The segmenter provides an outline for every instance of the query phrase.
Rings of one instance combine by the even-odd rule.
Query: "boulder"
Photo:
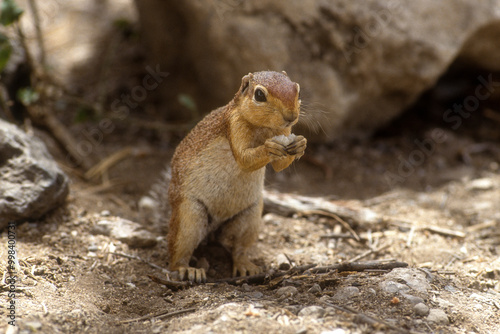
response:
[[[63,203],[69,193],[69,181],[66,175],[62,172],[48,152],[43,142],[39,139],[24,132],[14,125],[0,119],[0,229],[4,228],[8,222],[13,220],[36,219]]]
[[[198,103],[201,112],[207,112],[228,102],[238,89],[242,76],[250,72],[264,70],[286,70],[290,77],[301,85],[304,115],[302,128],[309,133],[309,139],[328,140],[345,134],[365,136],[393,119],[414,102],[425,90],[429,89],[457,58],[462,57],[474,65],[490,70],[499,70],[500,44],[497,43],[500,29],[500,1],[432,0],[409,1],[354,0],[303,0],[299,1],[279,0],[215,0],[209,1],[137,0],[143,38],[152,64],[158,64],[162,70],[172,74],[158,90],[172,117],[189,111],[178,105],[179,94],[190,94]]]

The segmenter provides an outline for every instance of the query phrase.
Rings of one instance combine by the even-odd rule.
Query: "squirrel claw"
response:
[[[251,276],[259,274],[262,272],[262,269],[258,266],[254,264],[250,261],[248,259],[244,259],[244,260],[235,261],[233,265],[233,277],[236,277],[238,273],[242,276]]]
[[[297,155],[300,157],[303,155],[307,145],[307,140],[302,136],[297,136],[294,141],[295,142],[290,143],[286,148],[286,151],[288,155]]]
[[[202,283],[206,283],[206,274],[204,269],[202,268],[184,267],[180,267],[179,270],[179,275],[181,280],[187,280],[191,282]]]
[[[266,140],[265,145],[266,148],[270,155],[278,157],[283,157],[287,155],[286,148],[283,144],[271,138],[271,139]]]

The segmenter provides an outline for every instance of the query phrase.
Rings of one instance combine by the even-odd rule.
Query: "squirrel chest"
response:
[[[235,216],[246,209],[256,204],[262,196],[265,171],[265,167],[249,172],[242,170],[236,161],[227,134],[225,120],[227,116],[224,109],[218,109],[210,114],[196,126],[177,148],[172,165],[173,182],[170,187],[169,192],[171,202],[180,201],[182,197],[198,202],[206,211],[208,218],[208,230],[214,230],[223,222]],[[212,131],[205,131],[208,127]]]
[[[206,208],[210,220],[213,224],[212,228],[232,217],[255,204],[262,195],[265,169],[265,167],[253,172],[246,172],[242,171],[236,162],[227,138],[221,136],[208,143],[207,147],[198,153],[191,166],[187,168],[184,184],[186,195],[200,202]]]

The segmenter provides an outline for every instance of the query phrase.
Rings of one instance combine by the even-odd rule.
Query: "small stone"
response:
[[[107,217],[111,215],[109,214],[111,214],[109,210],[104,210],[100,212],[100,215],[104,217]]]
[[[30,329],[30,330],[35,331],[39,331],[42,327],[42,323],[38,321],[28,321],[23,323],[25,324],[24,325]]]
[[[347,332],[343,329],[340,328],[336,329],[328,331],[322,331],[321,334],[344,334]]]
[[[280,254],[276,257],[276,261],[279,269],[282,270],[289,270],[290,268],[291,267],[289,262],[288,259],[285,254]]]
[[[319,294],[323,291],[322,290],[319,284],[315,283],[308,291],[310,293],[315,294]]]
[[[118,217],[111,217],[100,221],[93,227],[92,234],[100,234],[113,237],[126,244],[132,247],[145,248],[152,247],[157,244],[157,239],[152,233],[144,229],[140,224]]]
[[[90,252],[97,252],[99,249],[97,245],[96,244],[93,244],[89,245],[87,250]]]
[[[262,292],[256,291],[251,293],[248,296],[251,298],[256,299],[260,299],[264,297],[262,296],[264,296]]]
[[[4,228],[10,220],[26,220],[39,218],[51,210],[62,205],[69,192],[69,179],[62,171],[49,153],[43,141],[35,136],[28,134],[12,124],[0,119],[0,230]]]
[[[139,210],[142,212],[151,212],[157,209],[157,202],[152,198],[148,196],[143,196],[140,200],[138,204]]]
[[[429,313],[429,307],[423,303],[419,303],[415,305],[414,308],[415,313],[420,316],[427,316]]]
[[[446,313],[441,309],[431,309],[426,319],[430,322],[438,324],[445,325],[449,324],[449,319]]]
[[[422,298],[407,294],[403,293],[401,295],[406,299],[413,305],[414,305],[425,302],[424,301],[424,299]]]
[[[301,306],[293,305],[287,305],[289,306],[285,306],[284,308],[293,314],[296,315],[298,314],[301,308],[299,307]]]
[[[360,293],[359,288],[353,286],[349,286],[339,289],[337,292],[333,297],[333,299],[339,301],[344,300],[348,300],[359,295]]]
[[[45,268],[43,267],[38,267],[40,268],[35,268],[35,270],[33,272],[34,275],[39,276],[45,274]]]
[[[494,184],[493,180],[488,178],[480,178],[482,179],[477,179],[473,180],[468,184],[466,188],[469,190],[489,190],[493,188]]]
[[[381,288],[385,291],[391,293],[399,292],[400,293],[407,293],[411,290],[417,291],[422,293],[426,293],[430,289],[430,285],[427,278],[427,275],[419,270],[412,268],[396,268],[386,275],[385,280],[380,283]]]
[[[285,287],[279,288],[276,292],[277,297],[282,298],[286,298],[291,297],[297,294],[298,292],[297,288],[292,286],[287,286]]]
[[[320,318],[324,316],[325,312],[326,312],[324,308],[319,306],[310,306],[303,308],[298,314],[298,316],[309,317],[316,318]]]
[[[409,291],[409,289],[406,285],[392,281],[393,280],[389,280],[387,281],[383,281],[381,285],[382,285],[382,289],[386,292],[391,293],[404,292]]]

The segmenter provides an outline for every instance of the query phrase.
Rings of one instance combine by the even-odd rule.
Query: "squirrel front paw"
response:
[[[179,267],[178,272],[179,270],[179,276],[180,280],[187,280],[191,282],[201,283],[205,283],[206,281],[206,274],[204,269],[202,268],[186,267]]]
[[[267,139],[264,145],[269,155],[274,158],[279,158],[287,156],[286,145],[285,145],[276,137],[272,137],[274,138]]]
[[[295,136],[295,137],[291,143],[286,146],[286,151],[288,155],[295,155],[297,159],[303,156],[306,148],[307,146],[307,140],[304,136],[298,135],[300,136]]]

